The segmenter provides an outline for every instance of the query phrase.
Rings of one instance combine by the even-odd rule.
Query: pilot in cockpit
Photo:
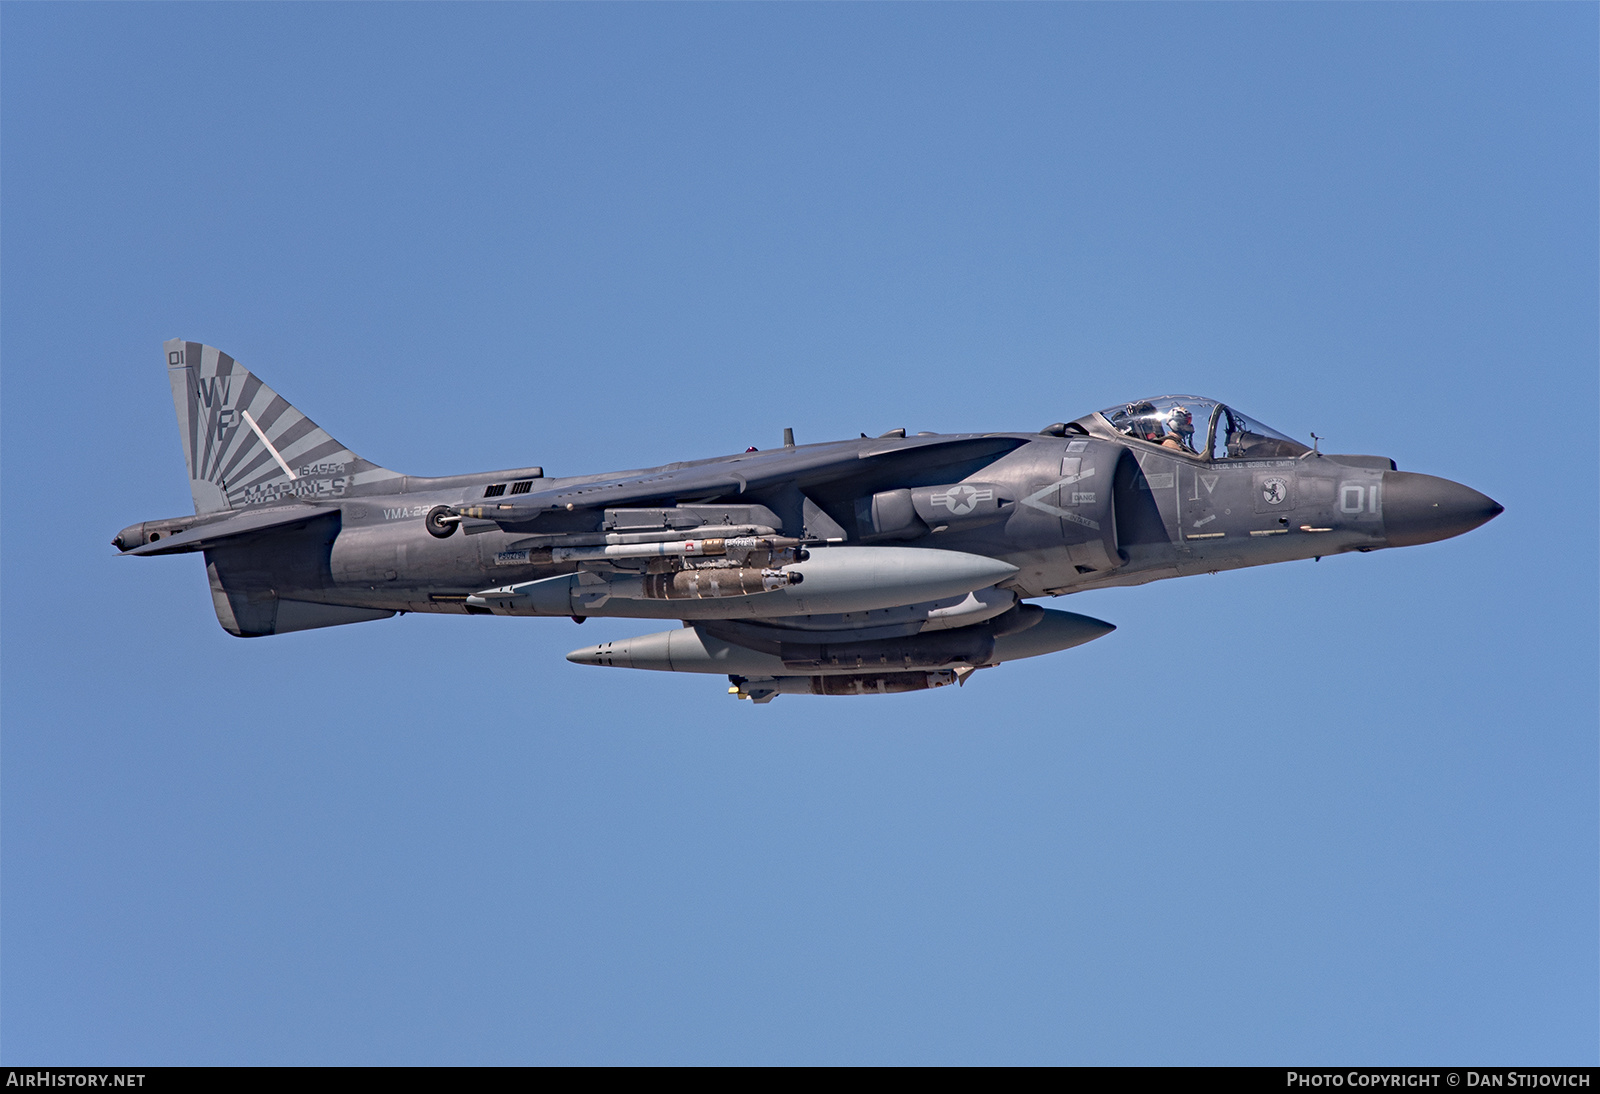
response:
[[[1163,432],[1160,417],[1153,403],[1147,400],[1128,404],[1116,416],[1120,432],[1151,443],[1160,444]]]
[[[1171,448],[1193,455],[1197,453],[1193,445],[1194,425],[1190,411],[1182,405],[1176,405],[1168,413],[1165,420],[1165,435],[1157,441],[1164,447]]]
[[[1080,423],[1089,429],[1097,419],[1108,423],[1122,435],[1201,459],[1283,459],[1300,457],[1312,451],[1302,444],[1212,400],[1192,395],[1168,395],[1124,404],[1085,418]],[[1200,437],[1208,448],[1204,453],[1196,446],[1194,414],[1197,410],[1208,431]]]

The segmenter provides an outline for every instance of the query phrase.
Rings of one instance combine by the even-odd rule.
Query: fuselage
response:
[[[319,467],[296,481],[299,493],[275,498],[262,508],[295,505],[305,521],[224,546],[231,571],[260,569],[277,596],[300,601],[392,611],[460,613],[489,610],[467,603],[480,591],[596,569],[559,556],[559,549],[710,535],[772,534],[806,538],[813,554],[840,546],[912,547],[995,559],[1017,569],[1002,585],[1022,599],[1427,541],[1465,532],[1501,510],[1489,498],[1448,480],[1396,471],[1388,459],[1303,453],[1293,456],[1217,458],[1120,434],[1099,414],[1053,432],[872,439],[789,448],[795,458],[825,467],[870,452],[905,464],[890,490],[836,475],[808,485],[803,469],[781,489],[738,490],[749,453],[657,468],[564,479],[463,476],[447,480],[399,478],[400,491],[340,497],[338,466]],[[439,536],[424,527],[428,513],[441,506],[457,512],[536,487],[581,492],[586,485],[639,479],[687,467],[724,467],[730,484],[720,498],[659,497],[647,504],[552,510],[512,530],[485,520],[462,520],[462,534]],[[744,617],[725,599],[670,603],[613,597],[591,614],[668,618]],[[962,476],[963,467],[934,459],[918,467],[917,451],[938,451],[944,442],[986,440],[1005,450]],[[130,544],[195,525],[199,518],[181,518],[125,529]],[[676,531],[668,510],[699,512],[701,522]],[[601,569],[644,570],[646,564],[626,558]],[[525,606],[509,614],[576,614]],[[792,500],[797,486],[813,510],[808,516]],[[270,555],[253,568],[251,554]]]

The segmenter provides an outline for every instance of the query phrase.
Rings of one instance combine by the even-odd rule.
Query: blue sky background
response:
[[[1597,8],[1592,5],[9,5],[0,8],[0,366],[3,370],[3,857],[0,1054],[7,1063],[1596,1063],[1600,1007],[1597,769]],[[246,642],[218,628],[198,557],[119,559],[107,542],[123,524],[191,511],[159,342],[177,336],[222,346],[364,457],[418,475],[542,463],[553,475],[631,467],[862,432],[1034,428],[1141,395],[1186,390],[1225,399],[1280,430],[1469,483],[1508,507],[1489,527],[1445,543],[1085,594],[1055,603],[1119,625],[1092,646],[979,674],[967,687],[888,698],[734,701],[720,679],[574,667],[565,651],[652,624],[415,617]]]

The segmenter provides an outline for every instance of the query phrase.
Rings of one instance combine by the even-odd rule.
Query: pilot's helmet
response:
[[[1153,427],[1159,433],[1159,428],[1153,420],[1156,413],[1156,407],[1147,400],[1127,404],[1119,416],[1122,420],[1122,432],[1141,437],[1148,436]]]
[[[1168,415],[1167,426],[1170,432],[1180,435],[1185,438],[1191,437],[1194,432],[1194,427],[1191,413],[1187,408],[1180,405],[1172,408]]]

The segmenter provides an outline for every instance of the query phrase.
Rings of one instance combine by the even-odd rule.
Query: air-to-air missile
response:
[[[1036,598],[1285,561],[1435,542],[1474,529],[1503,511],[1491,498],[1451,480],[1398,470],[1388,457],[1324,454],[1213,400],[1190,395],[1141,399],[1028,433],[884,435],[798,446],[788,430],[781,447],[642,470],[551,479],[538,467],[436,478],[403,475],[357,457],[225,353],[175,339],[164,346],[196,513],[125,527],[112,543],[131,556],[203,551],[218,620],[231,635],[251,637],[381,619],[403,612],[558,617],[616,616],[681,621],[678,628],[575,650],[568,660],[587,665],[727,675],[735,695],[763,703],[780,694],[852,695],[916,690],[964,682],[978,669],[1079,646],[1113,630],[1110,623],[1029,603]]]

